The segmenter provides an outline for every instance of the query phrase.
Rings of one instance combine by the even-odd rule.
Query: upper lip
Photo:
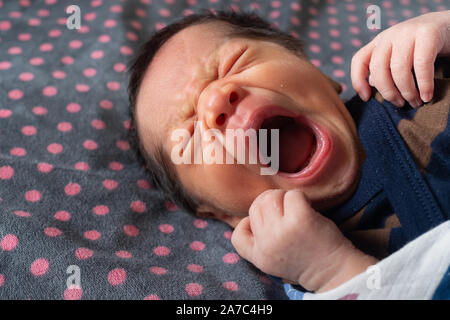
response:
[[[258,108],[249,115],[245,122],[243,126],[244,131],[249,129],[253,129],[257,130],[260,129],[264,121],[269,118],[277,116],[296,117],[298,116],[291,111],[279,106],[269,105]]]

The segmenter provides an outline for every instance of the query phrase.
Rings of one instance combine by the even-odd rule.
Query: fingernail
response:
[[[421,106],[422,105],[422,101],[421,100],[417,98],[417,99],[414,100],[411,104],[411,105],[413,108],[417,108]]]
[[[398,107],[402,107],[405,103],[405,101],[401,98],[397,98],[399,99],[395,99],[393,103]]]
[[[425,94],[421,95],[422,100],[425,102],[429,102],[432,98],[432,94],[430,93],[423,93]]]
[[[361,99],[366,102],[368,101],[370,97],[368,93],[366,92],[362,92],[360,95]]]

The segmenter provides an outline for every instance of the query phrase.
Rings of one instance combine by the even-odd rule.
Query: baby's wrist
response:
[[[366,271],[368,267],[377,263],[378,261],[377,259],[371,256],[364,253],[356,248],[352,248],[352,249],[348,254],[347,258],[341,261],[340,268],[337,269],[335,274],[331,276],[328,280],[323,282],[321,286],[314,292],[319,293],[328,291],[337,287],[343,284],[358,275]]]
[[[378,262],[378,260],[371,256],[365,254],[361,251],[357,249],[352,245],[343,245],[320,264],[312,266],[312,267],[301,274],[297,282],[306,289],[318,293],[324,292],[333,289],[337,287],[361,273],[366,271],[368,267]]]

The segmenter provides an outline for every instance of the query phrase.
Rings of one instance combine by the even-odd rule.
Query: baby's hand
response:
[[[362,48],[354,55],[351,65],[351,72],[352,84],[355,90],[363,100],[367,101],[370,97],[371,92],[369,84],[376,88],[384,98],[399,107],[403,106],[406,99],[413,108],[421,105],[422,101],[427,102],[432,99],[434,87],[434,63],[437,55],[450,53],[450,11],[443,11],[426,14],[400,23],[378,34],[372,41]],[[420,95],[416,90],[412,70],[414,70]],[[370,70],[369,83],[366,79]]]
[[[370,265],[375,263],[375,259],[367,256],[353,247],[350,241],[346,239],[334,223],[317,212],[311,207],[304,194],[299,190],[268,190],[257,197],[249,210],[249,216],[243,219],[234,230],[231,241],[239,254],[264,272],[301,284],[306,290],[319,291],[331,289],[365,270]]]

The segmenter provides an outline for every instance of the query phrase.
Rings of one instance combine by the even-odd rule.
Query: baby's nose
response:
[[[212,88],[208,93],[205,103],[204,107],[206,122],[209,128],[215,128],[219,129],[224,128],[226,123],[228,119],[234,112],[237,105],[242,98],[243,94],[242,90],[237,87],[233,86],[229,86],[225,88]]]

